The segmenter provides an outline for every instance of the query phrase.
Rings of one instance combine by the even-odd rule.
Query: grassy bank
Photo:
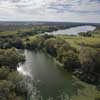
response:
[[[79,49],[82,45],[89,47],[92,47],[96,49],[100,49],[100,37],[94,36],[96,37],[88,37],[74,36],[64,36],[60,35],[56,37],[59,38],[66,40],[71,46],[77,48],[75,49]]]
[[[96,86],[89,84],[79,80],[79,79],[74,76],[73,78],[74,82],[73,87],[76,88],[76,95],[72,96],[72,100],[99,100],[100,98],[100,91],[97,90]]]

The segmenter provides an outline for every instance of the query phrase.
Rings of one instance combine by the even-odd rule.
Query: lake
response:
[[[76,35],[81,32],[84,32],[93,31],[97,28],[94,26],[84,25],[86,26],[78,26],[69,28],[64,30],[60,30],[49,33],[46,34],[59,35],[59,34],[62,35]]]
[[[48,100],[49,98],[53,98],[53,100],[61,100],[61,99],[62,98],[65,98],[64,96],[65,93],[67,97],[66,98],[68,98],[72,95],[73,91],[72,86],[72,78],[71,74],[68,74],[70,73],[64,71],[64,70],[59,69],[59,67],[51,57],[46,54],[45,54],[42,52],[38,52],[25,50],[25,52],[26,60],[24,64],[20,64],[19,68],[17,69],[19,72],[20,73],[26,76],[26,78],[28,75],[28,79],[27,77],[26,80],[26,83],[30,85],[27,86],[30,86],[29,91],[33,91],[31,95],[29,95],[28,100]],[[27,80],[30,78],[33,81],[29,82],[31,81],[28,82]],[[38,95],[38,96],[36,95],[37,93]],[[34,85],[32,84],[35,83]],[[39,98],[41,97],[42,99]],[[40,99],[35,99],[38,98]],[[34,95],[35,93],[35,97]],[[63,99],[62,100],[63,100],[65,99]]]

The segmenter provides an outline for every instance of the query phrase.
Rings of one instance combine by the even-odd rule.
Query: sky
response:
[[[3,21],[56,21],[73,22],[87,22],[96,23],[100,23],[100,0],[0,0],[0,20]]]

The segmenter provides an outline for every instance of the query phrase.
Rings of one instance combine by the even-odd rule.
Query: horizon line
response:
[[[86,22],[80,21],[82,22],[74,21],[45,21],[47,20],[43,21],[39,21],[29,20],[30,21],[26,20],[0,20],[0,22],[53,22],[66,23],[85,23],[96,24],[100,24],[100,22]]]

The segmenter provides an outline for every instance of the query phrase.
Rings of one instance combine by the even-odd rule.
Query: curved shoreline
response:
[[[89,25],[85,25],[83,26],[76,26],[64,29],[65,30],[59,30],[51,32],[50,33],[46,32],[46,34],[53,35],[78,35],[78,33],[83,32],[94,31],[96,28],[96,26]]]

